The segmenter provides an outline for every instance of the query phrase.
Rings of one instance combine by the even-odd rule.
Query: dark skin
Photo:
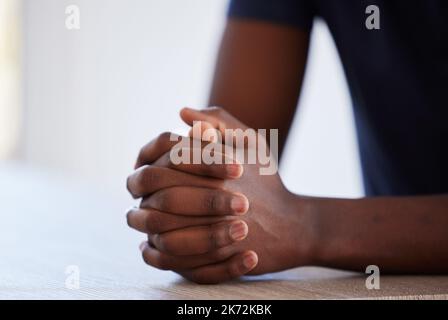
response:
[[[314,265],[362,271],[370,264],[378,265],[383,273],[447,273],[448,267],[448,195],[405,197],[389,197],[354,199],[328,199],[308,197],[293,194],[284,187],[278,175],[263,176],[258,173],[259,165],[218,164],[174,165],[170,162],[169,151],[176,144],[165,133],[141,149],[136,165],[137,171],[128,178],[128,189],[135,198],[142,198],[141,206],[128,212],[128,223],[132,228],[148,234],[148,241],[140,245],[145,263],[161,269],[174,271],[193,281],[200,283],[217,283],[233,279],[245,274],[260,274],[306,265]],[[305,66],[309,35],[296,29],[256,22],[230,20],[226,28],[211,97],[210,104],[226,106],[226,111],[214,108],[201,111],[183,110],[181,116],[187,124],[192,125],[194,120],[202,121],[219,130],[226,128],[279,128],[280,151],[283,148],[295,109]]]

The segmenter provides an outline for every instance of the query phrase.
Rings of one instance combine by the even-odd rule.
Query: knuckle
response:
[[[127,177],[126,184],[127,191],[129,192],[134,199],[138,198],[137,190],[135,190],[135,185],[134,187],[132,183],[133,181],[133,175],[131,175]]]
[[[146,154],[146,149],[147,145],[146,145],[142,147],[141,147],[138,153],[137,160],[137,162],[141,162],[144,158],[145,152]]]
[[[171,132],[167,131],[160,133],[157,139],[159,141],[164,142],[170,139],[170,138],[172,134]]]
[[[183,245],[183,241],[179,241],[172,237],[168,234],[162,234],[161,236],[160,234],[159,245],[160,249],[159,250],[164,253],[171,256],[182,256],[186,255],[186,250]]]
[[[151,258],[149,255],[144,252],[142,253],[142,257],[144,261],[146,264],[161,270],[168,270],[169,268],[169,262],[166,258],[166,257],[161,254],[159,254]]]
[[[160,182],[160,173],[157,169],[157,168],[152,166],[148,166],[141,170],[140,178],[139,181],[140,187],[151,187],[155,185],[159,180]]]
[[[132,194],[132,191],[130,187],[130,182],[131,176],[128,176],[126,180],[126,188],[129,193]]]
[[[172,254],[176,251],[175,248],[175,244],[171,241],[169,237],[164,234],[158,234],[154,235],[154,243],[157,249],[158,249],[163,252],[167,253]]]
[[[145,222],[145,227],[147,232],[154,234],[159,233],[163,231],[163,226],[162,215],[157,212],[152,210],[148,212]]]
[[[209,246],[210,250],[212,250],[220,247],[219,244],[217,227],[213,225],[209,225],[208,228],[208,238]]]
[[[143,153],[142,155],[143,149],[140,149],[139,153],[136,160],[136,167],[135,167],[136,169],[142,165],[143,159]]]
[[[146,251],[142,252],[142,258],[145,263],[145,264],[149,265],[153,265],[150,260],[148,255],[144,252]]]
[[[128,210],[126,214],[126,219],[128,227],[131,227],[131,218],[132,210]]]
[[[171,265],[170,260],[166,255],[160,254],[159,254],[156,260],[156,264],[158,269],[163,270],[171,270],[170,263]]]
[[[206,197],[205,196],[204,206],[206,210],[214,212],[220,211],[220,210],[222,206],[222,198],[218,192],[214,191],[209,191]]]
[[[171,132],[166,131],[162,133],[157,137],[155,144],[156,148],[162,148],[169,142],[173,135]]]
[[[151,196],[152,200],[153,207],[156,209],[164,212],[168,212],[170,208],[171,198],[170,193],[165,190],[162,190],[155,193],[155,194]]]

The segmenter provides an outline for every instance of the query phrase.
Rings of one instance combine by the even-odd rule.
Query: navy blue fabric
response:
[[[248,0],[240,0],[238,1],[231,1],[229,8],[229,16],[236,17],[258,19],[269,20],[269,21],[283,24],[287,24],[307,29],[311,28],[313,20],[315,14],[312,1],[302,0],[275,0],[270,1]]]
[[[336,43],[344,67],[352,98],[366,195],[372,196],[389,195],[415,195],[448,193],[448,1],[444,0],[304,0],[300,1],[280,0],[232,0],[229,9],[229,17],[257,19],[309,29],[314,18],[319,16],[327,23]],[[367,5],[376,4],[380,9],[381,30],[368,30],[365,26]]]

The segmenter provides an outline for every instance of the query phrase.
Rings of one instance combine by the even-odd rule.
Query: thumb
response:
[[[220,133],[213,125],[206,121],[198,121],[194,120],[193,123],[192,127],[189,132],[189,137],[200,140],[207,141],[215,143],[222,143],[219,141],[222,141]]]
[[[193,127],[193,121],[203,121],[207,122],[223,134],[225,129],[247,129],[248,127],[233,116],[225,110],[221,108],[217,107],[211,107],[201,110],[197,110],[189,108],[183,108],[180,113],[180,116],[185,123]]]
[[[246,146],[247,144],[243,132],[235,132],[232,139],[228,140],[226,133],[226,129],[240,129],[244,131],[250,128],[240,121],[224,109],[219,107],[211,107],[201,110],[197,110],[185,107],[180,112],[180,116],[185,123],[193,127],[190,133],[191,137],[195,132],[200,134],[207,130],[209,132],[213,132],[208,129],[215,128],[221,135],[222,141],[226,144],[234,143],[238,141]],[[261,139],[262,142],[266,147],[268,144],[264,136],[255,133],[257,139]],[[210,135],[209,141],[216,141],[214,136]]]

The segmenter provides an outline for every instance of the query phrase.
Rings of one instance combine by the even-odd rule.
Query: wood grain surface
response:
[[[125,219],[126,207],[134,204],[125,194],[113,195],[70,178],[14,165],[2,165],[0,172],[0,299],[7,299],[372,299],[448,299],[448,276],[381,276],[381,290],[367,290],[365,284],[366,275],[342,271],[311,267],[305,267],[274,274],[246,278],[220,285],[197,285],[184,280],[173,272],[161,271],[144,265],[137,246],[145,236],[128,229]],[[78,266],[80,273],[80,289],[66,288],[67,266]]]

